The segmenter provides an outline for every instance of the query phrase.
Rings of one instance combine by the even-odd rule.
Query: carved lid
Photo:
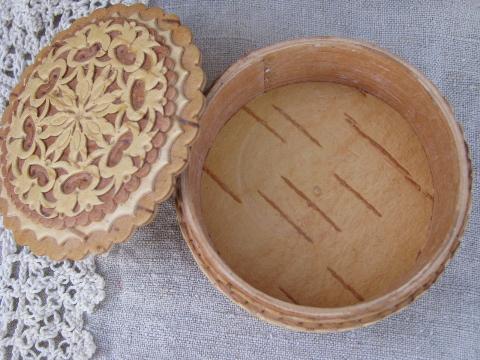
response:
[[[6,226],[12,229],[18,243],[30,246],[35,253],[57,259],[65,258],[78,259],[89,253],[104,253],[113,243],[125,241],[135,228],[147,222],[153,217],[155,205],[170,195],[175,185],[174,179],[187,162],[189,145],[197,133],[199,116],[204,104],[203,87],[204,75],[199,65],[200,53],[192,43],[190,29],[180,25],[178,18],[157,8],[149,9],[139,5],[129,7],[119,5],[97,11],[77,21],[69,29],[57,35],[49,46],[41,51],[34,64],[25,71],[20,82],[12,92],[8,107],[3,116],[0,152],[1,176],[0,206]]]

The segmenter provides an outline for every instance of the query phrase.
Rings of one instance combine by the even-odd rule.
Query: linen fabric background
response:
[[[129,242],[114,247],[109,254],[97,258],[97,270],[106,280],[106,298],[88,319],[87,329],[93,333],[97,348],[95,359],[400,359],[480,359],[480,221],[478,179],[474,186],[472,212],[462,245],[440,280],[422,297],[402,312],[367,328],[336,334],[313,334],[292,332],[257,320],[226,298],[209,283],[196,265],[179,231],[172,199],[162,205],[154,222],[138,231]],[[202,51],[204,68],[210,84],[231,64],[251,50],[284,40],[311,36],[330,35],[366,40],[390,51],[418,68],[435,83],[453,106],[458,120],[464,127],[475,171],[479,166],[480,104],[480,2],[474,1],[283,1],[172,1],[151,1],[149,5],[161,7],[180,16],[183,23],[192,29],[196,43]]]

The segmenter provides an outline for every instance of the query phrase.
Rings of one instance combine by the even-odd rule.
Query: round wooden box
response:
[[[191,150],[189,166],[180,178],[178,193],[178,215],[183,233],[199,265],[212,282],[232,300],[261,318],[291,328],[312,331],[330,331],[350,329],[374,322],[409,304],[436,280],[458,246],[466,222],[470,201],[471,175],[467,147],[449,106],[435,87],[414,68],[384,51],[367,44],[336,38],[315,38],[281,43],[254,52],[234,64],[216,83],[208,95],[208,103],[201,119],[199,135]]]

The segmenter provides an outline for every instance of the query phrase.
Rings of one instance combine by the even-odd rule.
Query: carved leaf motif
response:
[[[71,112],[76,105],[76,93],[67,86],[60,86],[57,90],[57,95],[50,98],[51,103],[58,111],[65,112]]]
[[[78,72],[77,79],[78,82],[76,87],[77,99],[77,106],[83,106],[88,100],[90,96],[92,87],[92,82],[91,77],[93,74],[93,65],[89,67],[87,74],[85,74],[83,68],[80,68]]]
[[[142,34],[131,42],[131,46],[132,50],[137,51],[144,49],[152,48],[153,47],[158,46],[157,42],[153,40],[149,34],[145,32],[142,32]]]
[[[81,121],[82,127],[86,136],[90,139],[96,142],[96,144],[102,147],[108,146],[105,140],[104,135],[114,136],[115,130],[112,124],[107,121],[103,118],[96,118],[91,120],[87,119],[82,119]]]
[[[82,132],[78,126],[76,126],[73,132],[70,144],[69,151],[69,159],[72,163],[78,161],[79,154],[81,159],[81,160],[85,160],[87,156],[86,144],[86,140],[85,136]]]
[[[151,150],[152,147],[151,142],[151,134],[145,133],[138,133],[140,134],[134,135],[133,140],[129,147],[125,151],[124,153],[133,157],[140,156],[138,157],[144,158],[147,151]]]
[[[53,152],[53,156],[52,161],[55,162],[59,159],[67,146],[68,146],[71,135],[69,128],[68,130],[65,130],[56,138],[54,143],[47,149],[46,154],[46,158],[48,158]]]
[[[21,172],[17,170],[17,171],[14,170],[16,176],[12,182],[12,183],[15,187],[15,191],[18,195],[22,195],[28,192],[32,186],[32,182],[30,177],[28,173],[26,172],[21,171]],[[17,169],[17,164],[15,164],[16,166],[12,169]]]
[[[36,68],[36,72],[41,80],[46,81],[48,80],[53,70],[59,69],[58,78],[62,77],[66,70],[66,62],[62,59],[55,59],[54,53],[49,53],[49,54],[44,62]]]
[[[59,214],[64,214],[68,216],[71,216],[76,214],[73,210],[77,202],[76,196],[75,192],[70,194],[64,194],[62,197],[62,201],[57,203],[55,209]],[[56,189],[56,193],[62,192],[60,188]]]
[[[114,94],[118,94],[119,92],[113,92],[107,93],[106,90],[116,79],[117,71],[116,69],[111,69],[111,66],[108,66],[103,69],[101,73],[93,84],[91,91],[91,96],[94,101],[98,103],[99,99],[98,98]]]
[[[86,190],[88,191],[82,191],[78,193],[78,196],[77,200],[80,207],[81,208],[85,208],[97,205],[101,205],[103,203],[102,202],[98,197],[96,192]]]
[[[17,110],[17,112],[16,116],[20,116],[20,121],[17,122],[11,125],[10,130],[10,137],[15,139],[22,138],[25,136],[24,125],[28,118],[34,118],[35,116],[35,112],[30,107],[22,112]]]
[[[99,43],[104,51],[106,51],[107,50],[110,43],[110,37],[107,33],[108,27],[109,22],[103,22],[99,25],[95,25],[95,24],[90,27],[87,38],[87,43],[90,44]]]
[[[24,202],[39,212],[40,206],[52,206],[52,204],[43,196],[44,192],[49,191],[54,184],[55,172],[53,169],[47,167],[43,160],[34,154],[26,160],[20,169],[14,167],[14,173],[16,176],[12,182],[15,187],[15,192],[20,195]],[[35,179],[30,176],[30,169],[32,165],[40,165],[44,171],[43,173],[46,177],[46,182],[43,186]]]
[[[72,120],[72,115],[68,113],[63,112],[59,112],[55,114],[54,115],[45,117],[39,121],[38,121],[37,125],[39,126],[56,127],[61,127],[67,122],[68,122]],[[42,135],[46,132],[42,132],[40,135],[41,138],[45,138],[49,136]]]
[[[143,70],[139,70],[139,74],[145,83],[145,88],[148,90],[153,89],[159,82],[162,86],[162,88],[165,88],[167,84],[167,81],[165,77],[165,74],[167,70],[164,66],[164,59],[161,59],[158,63],[152,66],[150,70],[147,71]]]
[[[35,149],[34,145],[27,151],[24,150],[23,145],[23,140],[19,139],[12,139],[7,145],[8,152],[7,156],[7,160],[9,164],[15,163],[14,162],[18,159],[25,159],[32,155]]]
[[[24,198],[26,203],[30,205],[31,207],[32,208],[38,212],[40,209],[40,207],[44,201],[44,199],[43,192],[41,188],[37,186],[33,186],[29,189],[30,190],[24,194],[26,195]]]
[[[118,112],[123,106],[119,104],[115,104],[114,101],[120,97],[121,91],[120,90],[110,93],[106,94],[98,98],[98,101],[90,109],[98,115],[103,116],[107,114],[114,113]]]
[[[118,164],[112,167],[107,166],[105,162],[104,164],[100,163],[100,174],[105,178],[113,178],[114,187],[118,189],[123,183],[125,178],[130,175],[134,174],[138,169],[138,168],[134,166],[132,159],[129,157],[123,157]]]
[[[49,126],[43,131],[39,134],[39,138],[43,140],[53,136],[59,136],[63,132],[67,130],[71,122],[65,121],[63,124],[59,125],[55,125]]]
[[[134,23],[130,23],[126,22],[122,25],[120,25],[116,27],[112,27],[117,29],[121,32],[121,36],[117,37],[120,39],[124,42],[128,44],[132,43],[134,40],[136,36],[136,32],[135,25]]]
[[[77,36],[71,37],[65,40],[65,43],[72,49],[79,49],[84,48],[88,46],[87,41],[85,34],[81,33],[80,32]]]

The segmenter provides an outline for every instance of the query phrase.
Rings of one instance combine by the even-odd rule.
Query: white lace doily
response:
[[[95,271],[95,263],[92,257],[77,262],[65,261],[56,262],[33,255],[27,248],[17,247],[10,231],[4,229],[0,221],[0,240],[2,244],[0,271],[0,359],[89,359],[95,351],[95,345],[91,334],[84,329],[84,314],[90,314],[96,305],[104,299],[104,281]],[[7,0],[0,3],[0,114],[6,106],[11,88],[15,86],[24,68],[32,62],[39,50],[49,42],[55,33],[66,28],[73,20],[88,14],[96,8],[120,2],[130,3],[135,1],[101,0],[89,1],[47,0]]]
[[[67,261],[53,262],[44,257],[37,257],[26,248],[18,248],[10,232],[2,228],[0,238],[2,242],[2,260],[0,278],[0,287],[1,301],[0,306],[1,320],[0,337],[0,359],[89,359],[96,349],[91,334],[83,329],[83,313],[92,313],[94,306],[104,299],[104,280],[95,273],[95,266],[93,257],[77,262]]]

